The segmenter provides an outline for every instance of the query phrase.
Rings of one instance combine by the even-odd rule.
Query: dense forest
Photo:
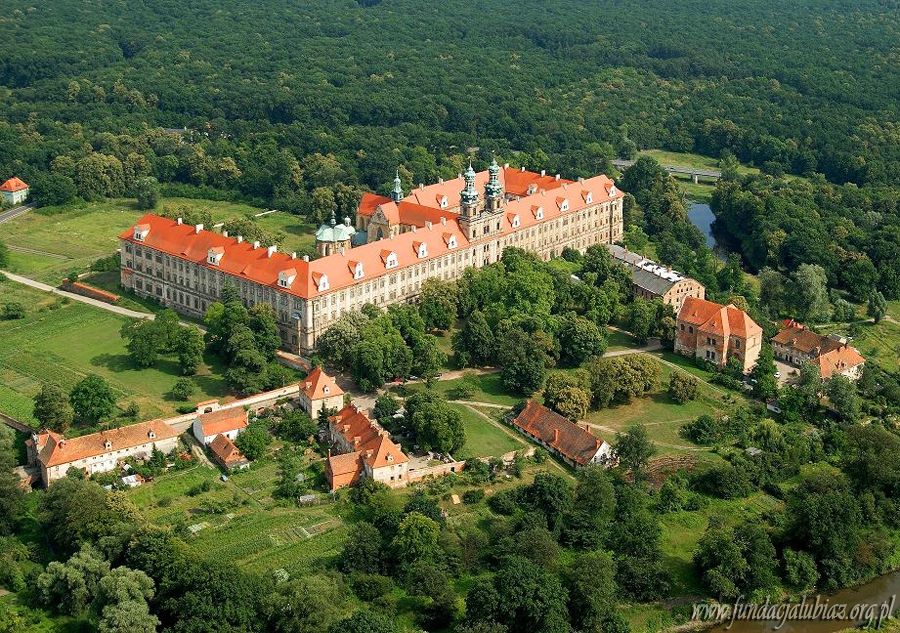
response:
[[[36,198],[48,202],[133,192],[139,178],[153,177],[191,195],[239,197],[304,213],[352,210],[358,188],[384,189],[398,164],[407,185],[457,174],[473,147],[481,160],[495,152],[509,162],[576,175],[593,173],[614,155],[630,155],[637,148],[659,147],[717,156],[724,150],[771,173],[821,174],[834,183],[895,185],[900,179],[900,87],[896,60],[900,29],[896,0],[779,3],[768,0],[665,3],[661,1],[582,3],[572,0],[420,3],[411,0],[294,2],[233,0],[184,3],[169,0],[30,3],[11,0],[0,23],[0,175],[18,174],[34,185]]]

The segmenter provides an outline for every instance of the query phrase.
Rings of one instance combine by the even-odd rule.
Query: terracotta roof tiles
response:
[[[16,192],[21,190],[28,189],[29,185],[17,177],[13,177],[3,182],[0,186],[0,191]]]
[[[40,460],[45,466],[50,467],[69,463],[89,457],[99,456],[112,452],[178,436],[179,432],[161,420],[154,420],[69,439],[65,439],[62,435],[52,432],[41,433],[38,437],[37,448]]]
[[[246,410],[241,407],[231,407],[207,413],[202,414],[198,416],[204,437],[209,437],[235,430],[246,428],[248,421],[248,414]]]
[[[527,433],[539,439],[575,463],[583,465],[589,463],[594,457],[603,444],[603,440],[595,436],[586,429],[571,422],[563,416],[530,399],[524,408],[512,423]]]

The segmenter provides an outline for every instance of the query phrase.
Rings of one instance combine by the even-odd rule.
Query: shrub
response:
[[[350,578],[350,584],[355,594],[362,600],[371,602],[391,592],[393,588],[393,583],[390,578],[379,574],[374,574],[358,572],[354,572]]]
[[[476,504],[480,502],[484,499],[485,495],[484,490],[480,489],[471,489],[463,493],[462,498],[463,502],[468,505]]]
[[[185,377],[180,377],[175,383],[172,389],[172,395],[176,400],[186,401],[195,393],[195,386],[193,381]]]
[[[699,389],[699,381],[696,377],[677,371],[672,373],[668,388],[668,392],[673,401],[679,404],[683,404],[689,401],[696,399]]]
[[[209,491],[212,489],[212,482],[208,479],[201,482],[190,488],[187,492],[187,496],[196,496]]]
[[[8,302],[3,305],[2,316],[2,320],[12,320],[25,318],[25,308],[21,303],[15,302]]]
[[[517,491],[513,490],[503,490],[489,498],[488,503],[489,507],[496,513],[504,515],[512,515],[519,508],[518,495]]]

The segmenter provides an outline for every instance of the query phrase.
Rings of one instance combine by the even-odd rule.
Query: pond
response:
[[[691,223],[701,230],[706,238],[707,246],[713,250],[716,245],[716,241],[712,233],[711,224],[716,219],[708,203],[690,201],[688,208],[688,216]]]

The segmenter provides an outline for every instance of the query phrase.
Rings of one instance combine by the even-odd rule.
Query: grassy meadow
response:
[[[53,381],[67,390],[88,374],[95,373],[106,379],[114,390],[121,408],[132,402],[139,404],[142,419],[174,414],[180,402],[170,399],[168,395],[180,375],[176,360],[172,358],[163,358],[152,368],[137,368],[131,361],[119,332],[127,319],[104,310],[64,299],[4,280],[0,285],[0,297],[24,304],[27,311],[25,318],[0,322],[0,411],[28,423],[36,423],[31,414],[31,399],[40,388],[42,381]],[[209,356],[193,380],[198,389],[192,398],[196,401],[224,397],[228,394],[218,362]]]

